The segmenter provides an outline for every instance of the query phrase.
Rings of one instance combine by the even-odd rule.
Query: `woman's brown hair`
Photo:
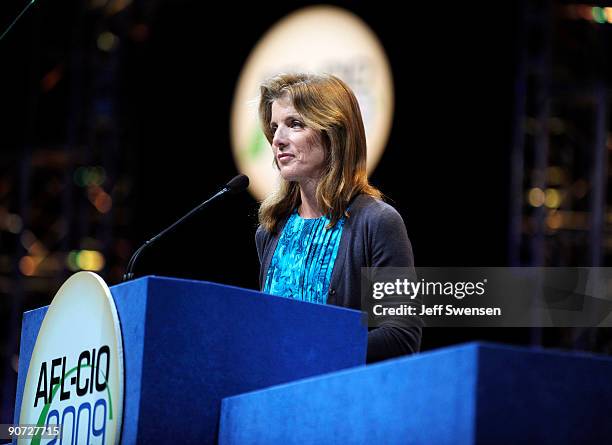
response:
[[[368,183],[366,167],[366,142],[365,131],[359,106],[356,97],[349,87],[338,77],[326,74],[321,75],[307,74],[280,74],[264,82],[260,88],[259,116],[263,131],[270,145],[274,136],[270,126],[272,102],[287,95],[292,101],[294,107],[304,120],[306,126],[321,132],[326,150],[326,165],[316,189],[316,199],[322,213],[330,219],[329,228],[334,226],[344,215],[348,216],[347,208],[352,198],[359,194],[366,194],[381,199],[381,192]],[[288,181],[281,178],[279,188],[262,202],[259,211],[259,222],[267,231],[274,232],[277,228],[279,223],[293,211],[300,203],[300,191],[298,182]]]

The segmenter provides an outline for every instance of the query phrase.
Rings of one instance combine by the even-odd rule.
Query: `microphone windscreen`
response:
[[[249,179],[245,174],[240,174],[235,177],[227,183],[226,187],[228,188],[231,193],[236,193],[240,192],[244,190],[248,187],[249,183]]]

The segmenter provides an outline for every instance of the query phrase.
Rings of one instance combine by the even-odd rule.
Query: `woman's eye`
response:
[[[291,124],[293,128],[294,127],[303,128],[303,124],[302,122],[297,120],[293,120]]]

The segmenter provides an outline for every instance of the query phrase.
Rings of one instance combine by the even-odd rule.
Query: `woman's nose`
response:
[[[272,143],[273,146],[278,148],[280,149],[286,146],[288,143],[285,132],[282,128],[278,127],[275,132]]]

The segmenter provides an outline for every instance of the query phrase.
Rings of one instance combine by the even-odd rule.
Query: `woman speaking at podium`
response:
[[[366,168],[366,142],[364,126],[356,97],[345,83],[334,75],[282,74],[268,80],[261,85],[259,115],[263,131],[273,150],[275,165],[281,175],[279,188],[263,201],[259,210],[259,225],[256,235],[256,243],[260,264],[260,283],[262,292],[322,304],[331,304],[356,309],[361,309],[361,267],[413,267],[412,249],[402,218],[395,209],[381,200],[381,192],[368,183]],[[367,363],[419,351],[422,329],[394,319],[384,321],[381,326],[370,330],[368,334]]]

